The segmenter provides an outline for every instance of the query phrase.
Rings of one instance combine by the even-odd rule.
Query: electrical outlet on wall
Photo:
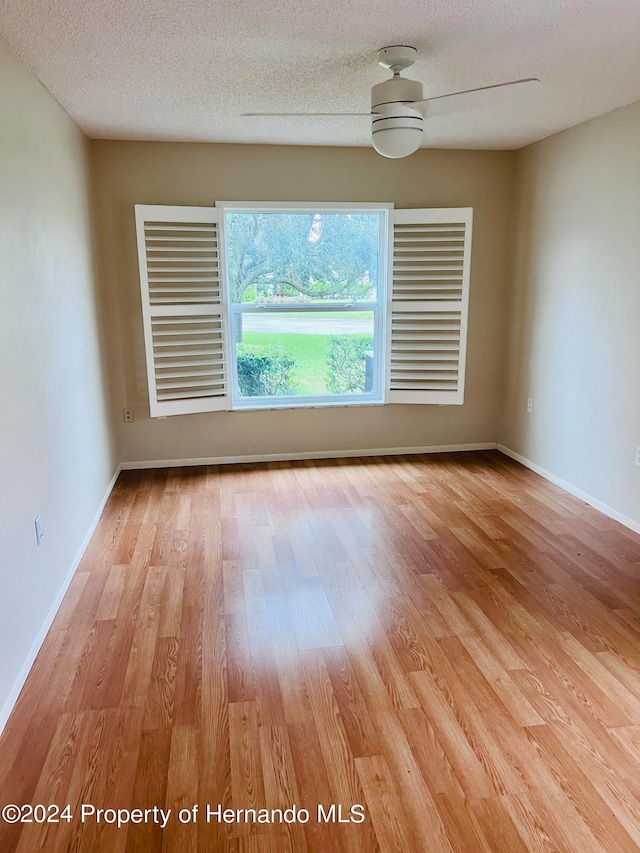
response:
[[[640,467],[640,445],[637,445],[636,448],[635,461],[635,465],[639,467]]]
[[[532,398],[528,398],[527,403],[527,413],[532,413],[533,411],[533,400]]]
[[[130,423],[134,422],[134,411],[133,407],[124,407],[123,410],[123,421],[126,423]]]

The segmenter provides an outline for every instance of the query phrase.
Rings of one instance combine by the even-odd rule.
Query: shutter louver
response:
[[[202,208],[136,205],[136,219],[151,417],[228,409],[229,401],[226,362],[224,299],[221,277],[221,242],[216,208]]]
[[[394,210],[393,234],[393,269],[390,314],[389,371],[387,401],[393,403],[418,403],[459,404],[463,403],[470,262],[472,209],[453,209]]]

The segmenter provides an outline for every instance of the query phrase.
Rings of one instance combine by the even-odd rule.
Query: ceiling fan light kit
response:
[[[399,159],[408,156],[416,151],[421,145],[423,137],[423,117],[418,111],[403,103],[376,105],[376,114],[372,120],[371,138],[373,147],[380,155],[392,159]]]

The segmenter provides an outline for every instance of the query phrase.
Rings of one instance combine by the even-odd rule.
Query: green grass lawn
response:
[[[303,395],[327,394],[326,383],[329,335],[272,333],[246,331],[243,335],[243,342],[250,345],[273,346],[279,346],[289,353],[296,363],[292,378],[295,384],[297,393]]]

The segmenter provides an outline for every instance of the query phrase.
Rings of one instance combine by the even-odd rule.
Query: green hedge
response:
[[[372,335],[356,334],[349,335],[330,335],[329,340],[327,389],[331,393],[340,393],[361,392],[365,391],[365,354],[373,348],[373,339]]]
[[[246,397],[261,396],[280,396],[293,393],[293,389],[290,379],[290,374],[295,362],[291,355],[278,346],[266,346],[246,344],[237,344],[237,359],[238,385],[240,396]]]

